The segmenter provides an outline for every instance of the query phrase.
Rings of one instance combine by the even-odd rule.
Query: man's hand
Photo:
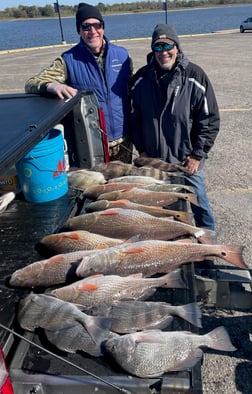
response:
[[[58,83],[54,82],[47,84],[47,92],[57,95],[60,99],[65,99],[63,98],[69,99],[73,97],[77,94],[78,90],[71,87],[65,84]]]
[[[200,160],[198,160],[192,157],[193,156],[188,156],[185,160],[183,164],[185,164],[184,165],[192,175],[196,173],[198,170],[200,164]]]

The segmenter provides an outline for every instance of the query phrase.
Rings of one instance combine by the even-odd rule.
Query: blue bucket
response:
[[[22,191],[26,200],[30,202],[45,202],[54,200],[66,194],[68,190],[68,182],[64,157],[64,139],[60,130],[56,129],[52,129],[41,141],[18,162],[16,163],[16,167],[18,176]]]

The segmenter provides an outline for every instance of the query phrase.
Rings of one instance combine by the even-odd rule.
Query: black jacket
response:
[[[131,122],[132,138],[135,146],[139,153],[144,152],[151,157],[158,157],[168,162],[182,162],[186,156],[191,155],[198,159],[205,158],[212,146],[218,133],[220,124],[218,105],[210,80],[204,71],[198,66],[188,61],[185,55],[180,50],[177,63],[174,69],[168,73],[168,82],[160,84],[157,74],[154,57],[151,52],[147,58],[147,65],[138,70],[134,77],[131,92],[132,105],[131,112]]]

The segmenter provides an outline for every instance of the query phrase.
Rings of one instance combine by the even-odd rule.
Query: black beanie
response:
[[[79,3],[78,8],[76,15],[76,26],[78,34],[80,31],[80,26],[83,21],[90,18],[94,18],[99,20],[104,23],[103,17],[102,16],[97,8],[91,5],[84,3]]]
[[[154,29],[152,36],[152,41],[151,46],[152,48],[154,44],[161,42],[167,42],[168,39],[174,41],[177,45],[178,48],[180,48],[180,43],[179,39],[175,30],[171,25],[163,24],[158,24]]]

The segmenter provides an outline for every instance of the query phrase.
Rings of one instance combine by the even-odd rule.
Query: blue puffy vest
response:
[[[127,50],[122,47],[114,45],[106,39],[106,51],[105,72],[104,74],[89,48],[84,43],[81,39],[79,44],[62,54],[68,70],[69,85],[79,90],[90,90],[95,92],[100,105],[103,110],[105,119],[109,142],[128,134],[128,83],[130,72],[130,59]]]

